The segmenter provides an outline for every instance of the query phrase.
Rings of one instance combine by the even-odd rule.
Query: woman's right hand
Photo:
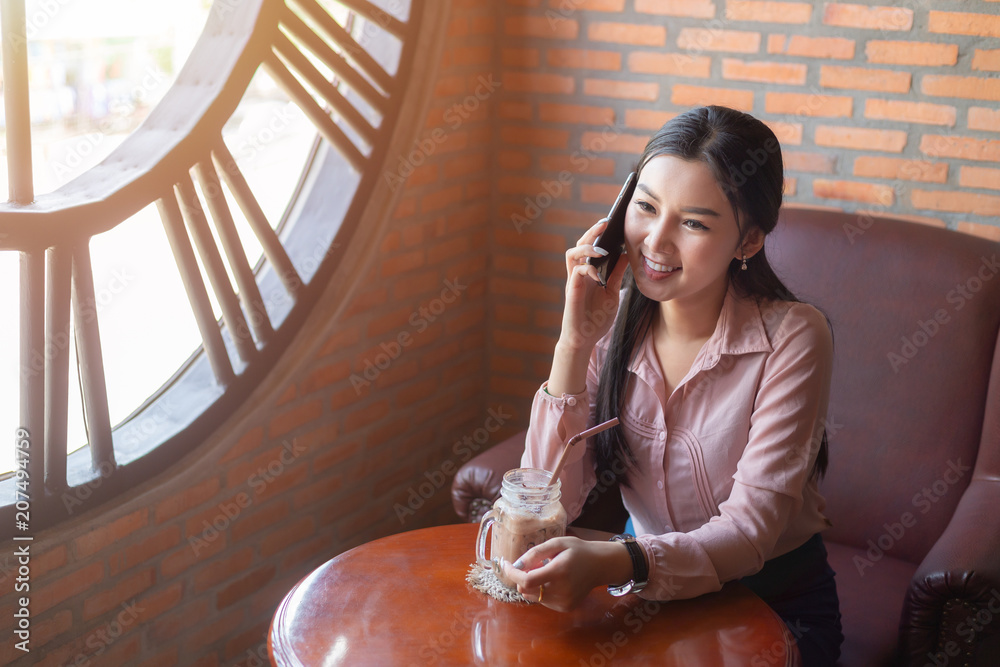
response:
[[[619,301],[619,292],[624,274],[628,266],[628,257],[623,253],[607,281],[607,288],[601,285],[597,268],[586,263],[588,257],[600,258],[603,252],[594,248],[593,244],[608,224],[608,218],[603,218],[590,228],[566,254],[567,272],[566,299],[559,345],[568,352],[582,354],[588,357],[595,344],[609,331],[617,312]]]

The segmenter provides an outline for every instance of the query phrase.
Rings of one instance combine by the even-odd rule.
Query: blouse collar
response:
[[[731,284],[727,291],[716,327],[712,335],[701,348],[689,372],[678,386],[682,385],[699,371],[714,367],[723,355],[739,355],[757,352],[772,352],[772,347],[766,334],[763,318],[757,300],[752,297],[739,297]],[[662,374],[654,349],[652,337],[648,330],[637,354],[628,368],[653,387],[663,387]],[[661,401],[665,404],[667,397],[661,397]]]

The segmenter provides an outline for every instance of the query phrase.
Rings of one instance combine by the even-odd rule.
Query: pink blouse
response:
[[[668,397],[651,336],[646,336],[632,365],[625,403],[619,417],[630,447],[639,464],[620,491],[650,566],[649,584],[640,596],[658,600],[691,598],[721,589],[722,583],[758,572],[766,560],[787,553],[830,525],[824,514],[825,503],[811,474],[824,430],[832,370],[832,337],[824,316],[811,305],[781,301],[762,302],[740,299],[729,289],[715,331],[701,349],[688,373]],[[522,466],[552,470],[567,439],[594,424],[594,404],[599,373],[610,341],[610,333],[597,344],[590,359],[586,392],[551,397],[543,384],[534,397]],[[561,474],[563,504],[572,522],[580,513],[592,490],[603,490],[596,475],[593,442],[575,445]]]

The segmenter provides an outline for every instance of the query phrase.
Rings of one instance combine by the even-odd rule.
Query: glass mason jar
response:
[[[561,503],[561,481],[557,480],[552,486],[548,485],[552,474],[548,471],[531,468],[517,468],[505,473],[502,481],[501,496],[482,518],[476,545],[477,562],[486,569],[492,569],[500,581],[511,590],[516,586],[504,576],[500,559],[513,563],[529,549],[551,538],[565,535],[567,515]],[[492,526],[491,557],[487,560],[485,552],[487,534]]]

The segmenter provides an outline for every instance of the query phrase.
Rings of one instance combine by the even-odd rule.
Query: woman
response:
[[[764,237],[775,228],[782,197],[783,171],[779,142],[765,124],[742,112],[715,106],[694,109],[671,120],[650,140],[637,165],[638,181],[625,221],[625,261],[619,261],[604,288],[587,258],[604,254],[593,246],[607,220],[598,221],[566,254],[568,275],[562,328],[549,377],[535,396],[522,466],[552,470],[568,437],[617,415],[621,424],[572,449],[562,475],[562,501],[571,520],[578,516],[597,479],[616,475],[637,536],[590,543],[572,537],[556,538],[534,548],[504,570],[526,597],[558,610],[573,609],[596,585],[607,585],[615,594],[635,593],[652,600],[684,599],[719,590],[725,582],[740,579],[766,600],[785,621],[798,642],[805,666],[835,664],[842,638],[835,582],[819,532],[829,526],[818,485],[827,461],[825,422],[832,366],[832,332],[818,309],[798,301],[774,274],[764,254]]]

